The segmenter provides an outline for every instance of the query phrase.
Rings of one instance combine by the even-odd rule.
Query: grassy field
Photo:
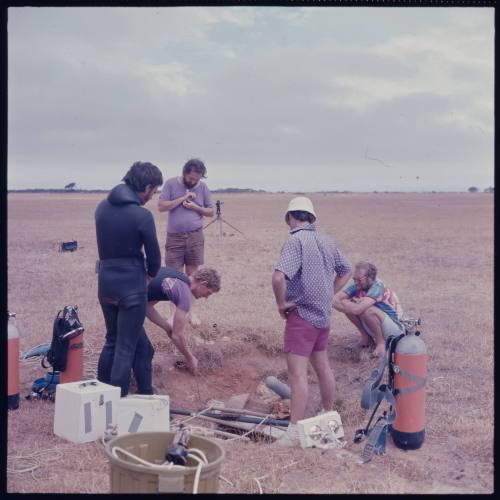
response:
[[[312,449],[280,450],[263,443],[225,442],[227,457],[221,474],[231,481],[220,481],[220,492],[256,493],[259,485],[265,493],[489,493],[493,491],[493,195],[480,193],[400,193],[354,194],[311,194],[318,216],[317,229],[331,236],[352,263],[362,258],[378,265],[380,277],[398,293],[406,314],[422,318],[421,332],[429,352],[426,441],[419,451],[403,452],[389,443],[387,453],[362,466],[355,463],[363,447],[352,443],[353,432],[366,424],[367,414],[359,405],[361,387],[375,365],[372,359],[355,354],[351,345],[357,340],[352,325],[335,311],[328,350],[338,385],[339,411],[344,422],[348,444],[344,449],[323,453]],[[240,234],[223,223],[224,238],[220,239],[217,222],[206,228],[205,264],[221,271],[222,291],[196,307],[203,324],[197,328],[189,327],[189,341],[201,361],[201,376],[195,378],[171,368],[177,354],[162,331],[147,321],[145,327],[156,349],[154,361],[154,384],[159,393],[169,394],[174,404],[200,408],[211,399],[220,399],[239,392],[253,392],[265,375],[287,373],[281,352],[283,323],[276,310],[270,280],[287,229],[283,216],[291,194],[223,194],[222,217],[245,234]],[[94,208],[105,195],[74,193],[46,194],[8,194],[8,309],[16,313],[22,351],[51,339],[53,317],[64,304],[77,304],[85,331],[85,371],[92,376],[105,335],[104,322],[97,298],[97,281],[93,266],[97,257],[94,222]],[[24,400],[34,379],[45,374],[38,362],[21,362],[21,408],[8,414],[8,492],[109,493],[109,465],[100,442],[76,445],[53,435],[53,402]],[[158,212],[155,199],[146,206],[153,212],[163,256],[166,216]],[[78,240],[77,252],[58,253],[59,241]],[[319,397],[315,380],[311,375],[311,413]]]

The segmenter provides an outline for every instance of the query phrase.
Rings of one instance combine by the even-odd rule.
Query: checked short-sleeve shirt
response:
[[[289,237],[283,245],[279,259],[275,269],[284,273],[287,279],[286,286],[286,300],[296,302],[299,316],[318,328],[326,328],[330,327],[334,289],[333,285],[336,274],[341,277],[351,271],[352,267],[350,262],[344,257],[331,238],[327,236],[317,232],[314,224],[308,224],[290,231]]]

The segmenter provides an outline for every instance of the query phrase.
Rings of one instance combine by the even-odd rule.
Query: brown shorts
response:
[[[165,249],[165,265],[177,269],[181,269],[183,265],[198,266],[203,264],[204,250],[204,236],[202,228],[190,232],[174,233],[167,233]]]

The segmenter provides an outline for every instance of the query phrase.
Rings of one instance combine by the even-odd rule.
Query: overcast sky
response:
[[[493,184],[494,98],[494,8],[323,8],[243,7],[107,8],[8,8],[8,189],[63,187],[73,181],[82,189],[114,187],[135,160],[151,161],[161,169],[165,179],[179,174],[186,159],[199,156],[208,168],[207,184],[211,189],[231,187],[292,191],[347,190],[361,191],[386,190],[416,191],[425,190],[463,191],[473,185],[483,189]]]

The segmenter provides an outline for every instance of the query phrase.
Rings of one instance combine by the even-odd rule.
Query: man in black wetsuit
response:
[[[157,273],[161,264],[161,255],[153,215],[142,206],[150,200],[163,182],[161,171],[153,164],[146,162],[135,162],[122,180],[125,184],[119,184],[112,189],[105,200],[101,201],[95,212],[95,219],[99,260],[96,265],[98,276],[98,295],[106,325],[106,339],[98,363],[97,378],[102,382],[121,387],[121,397],[128,395],[131,372],[133,367],[137,384],[137,394],[153,394],[150,365],[154,350],[146,335],[143,327],[147,303],[147,284]],[[146,256],[142,252],[143,246]]]

